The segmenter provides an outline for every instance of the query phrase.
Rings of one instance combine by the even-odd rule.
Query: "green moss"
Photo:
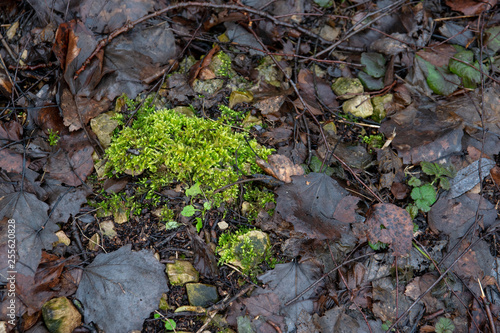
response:
[[[249,230],[243,229],[232,233],[223,233],[219,239],[219,245],[216,251],[220,254],[219,264],[230,263],[241,268],[244,274],[255,273],[257,265],[269,258],[270,241],[268,235],[258,230]]]
[[[108,161],[106,165],[107,169],[113,173],[118,174],[124,173],[141,176],[141,183],[149,188],[149,194],[175,181],[190,184],[200,182],[203,191],[217,206],[224,201],[231,202],[237,198],[237,186],[233,186],[219,193],[213,194],[215,190],[237,181],[240,175],[237,170],[241,170],[248,174],[259,172],[252,149],[264,158],[271,154],[271,150],[260,146],[254,139],[246,142],[244,133],[235,132],[232,128],[224,123],[223,119],[216,121],[194,117],[188,117],[173,110],[162,109],[157,111],[146,103],[137,113],[137,118],[131,127],[124,128],[113,138],[110,146],[106,152]]]
[[[246,213],[247,217],[250,222],[254,220],[257,216],[260,210],[265,209],[268,203],[275,203],[275,197],[274,193],[269,191],[265,189],[261,190],[261,189],[254,188],[252,189],[248,189],[244,195],[244,200],[248,203],[248,207],[246,207]],[[267,211],[271,216],[273,213],[273,209]]]

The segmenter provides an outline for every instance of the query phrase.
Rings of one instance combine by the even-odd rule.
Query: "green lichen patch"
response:
[[[249,174],[261,171],[255,162],[254,151],[265,159],[272,151],[261,146],[254,140],[245,141],[245,134],[234,131],[232,127],[224,123],[224,117],[216,121],[194,117],[188,117],[173,110],[164,109],[156,111],[150,107],[143,107],[138,113],[138,118],[131,127],[125,128],[114,137],[107,151],[107,169],[116,174],[126,173],[136,175],[141,175],[145,185],[152,190],[156,190],[175,181],[190,184],[198,182],[202,185],[203,192],[218,205],[224,201],[232,202],[237,196],[237,186],[232,186],[219,193],[213,194],[215,190],[237,181],[242,172]]]

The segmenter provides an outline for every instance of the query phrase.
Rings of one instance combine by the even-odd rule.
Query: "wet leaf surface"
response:
[[[396,256],[404,256],[411,250],[411,242],[413,235],[413,225],[412,220],[406,210],[392,204],[375,204],[371,209],[367,217],[366,222],[369,228],[368,235],[369,238],[372,243],[376,243],[378,241],[389,244]]]
[[[292,183],[281,186],[277,191],[278,196],[276,210],[284,220],[292,224],[297,232],[305,233],[309,238],[322,239],[333,239],[338,238],[340,234],[349,230],[349,224],[356,222],[356,205],[359,199],[355,197],[349,196],[347,191],[342,188],[337,182],[330,177],[324,174],[314,173],[309,173],[308,175],[292,177]]]
[[[76,292],[75,297],[81,301],[84,307],[84,316],[87,323],[94,322],[107,332],[127,332],[133,330],[140,330],[144,321],[157,307],[162,294],[168,291],[167,280],[164,271],[165,267],[158,262],[149,251],[131,252],[131,245],[125,245],[118,250],[107,254],[99,254],[90,265],[84,269],[82,279]]]

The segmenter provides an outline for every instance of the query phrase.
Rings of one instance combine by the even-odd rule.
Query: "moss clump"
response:
[[[141,107],[138,113],[138,117],[131,127],[124,128],[113,139],[110,146],[107,150],[107,168],[114,173],[125,173],[142,176],[144,184],[154,191],[175,181],[192,184],[198,182],[202,185],[203,192],[218,205],[224,201],[232,202],[237,196],[237,187],[233,186],[220,193],[214,194],[215,190],[237,181],[239,177],[238,169],[248,174],[256,173],[260,170],[255,161],[254,151],[264,158],[271,154],[271,150],[260,146],[255,140],[246,141],[243,133],[234,132],[231,127],[225,124],[222,119],[216,121],[183,115],[173,110],[155,110],[151,106]]]
[[[223,233],[219,239],[219,245],[216,251],[220,254],[219,264],[229,263],[241,268],[244,274],[248,274],[252,272],[256,272],[255,267],[261,263],[269,257],[270,241],[269,236],[263,232],[258,230],[246,230],[242,229],[233,233]]]

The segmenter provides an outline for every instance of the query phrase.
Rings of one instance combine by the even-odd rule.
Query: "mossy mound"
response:
[[[114,173],[125,173],[135,175],[141,175],[147,182],[151,189],[156,190],[175,181],[191,184],[198,182],[202,184],[202,189],[207,197],[213,199],[215,204],[219,205],[222,201],[231,201],[237,198],[237,187],[233,186],[220,193],[212,194],[216,190],[237,181],[242,172],[246,174],[258,173],[260,169],[255,162],[255,155],[252,149],[265,159],[272,151],[261,146],[253,139],[246,141],[244,133],[234,131],[232,127],[224,123],[224,116],[218,120],[204,119],[196,117],[189,117],[173,110],[165,109],[156,111],[151,107],[142,107],[138,114],[138,118],[131,127],[125,128],[114,137],[107,151],[107,168]]]

